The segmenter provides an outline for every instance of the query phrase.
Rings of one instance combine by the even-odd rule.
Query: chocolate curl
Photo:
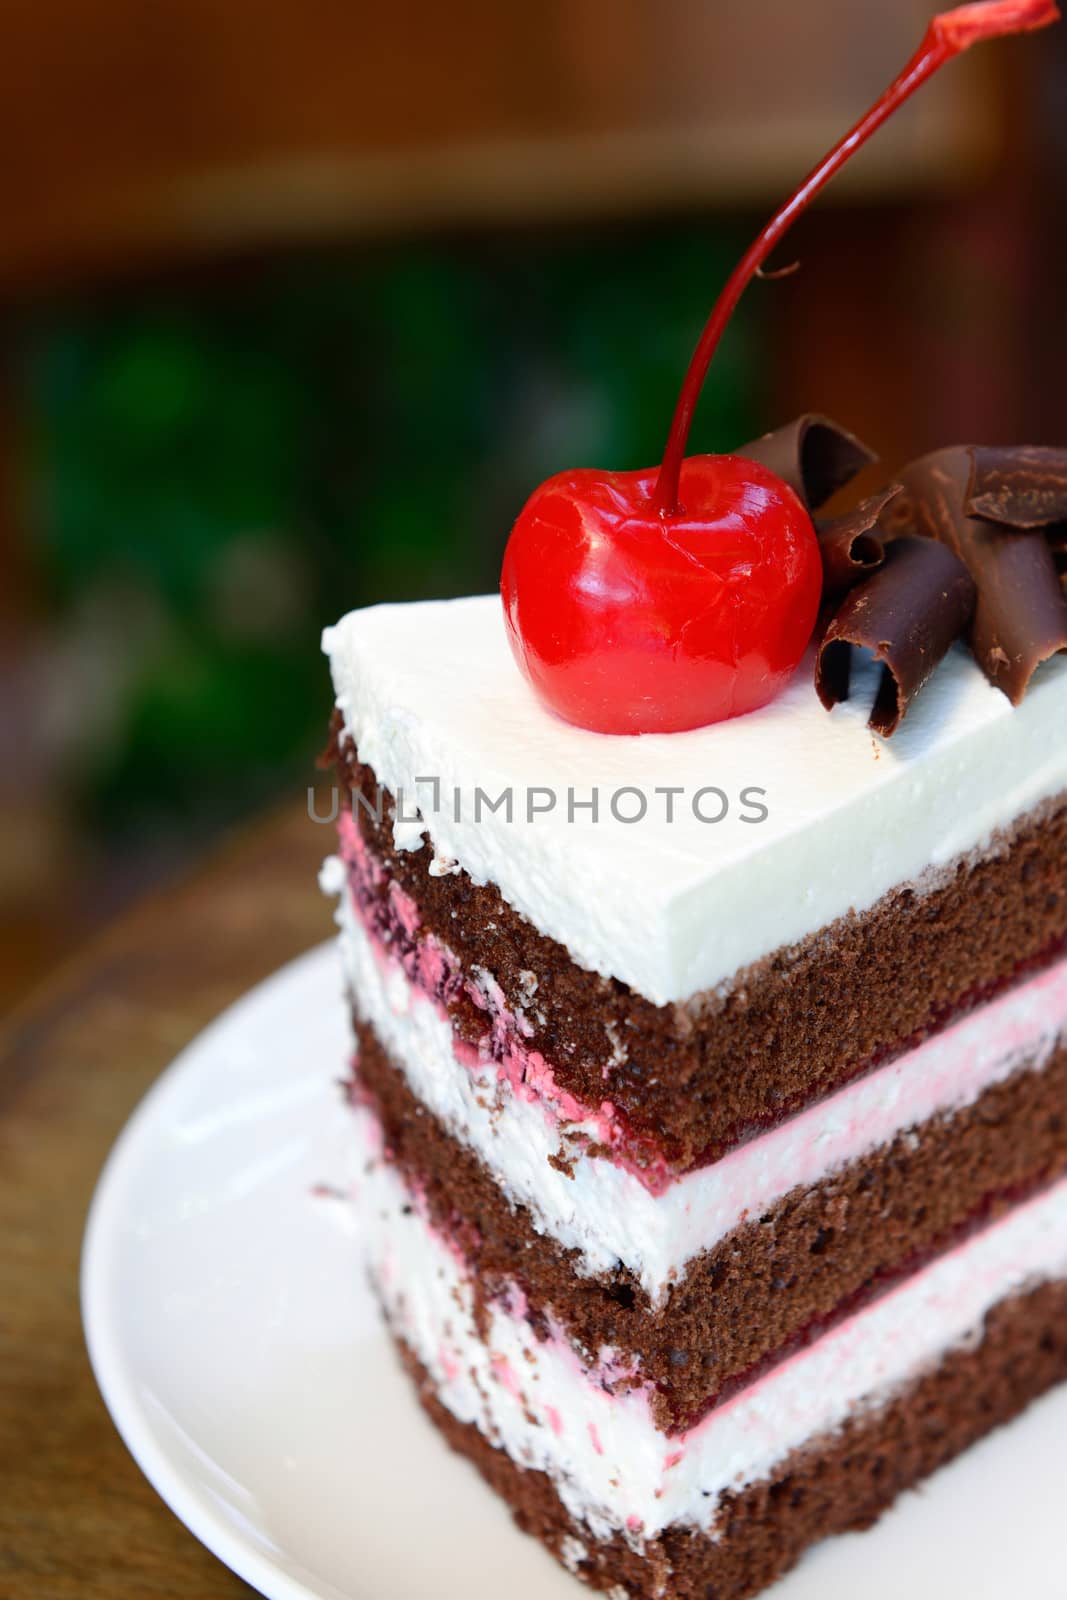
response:
[[[880,532],[880,521],[891,501],[901,494],[901,485],[893,484],[865,500],[849,512],[825,522],[817,529],[824,574],[824,593],[838,593],[853,586],[881,566],[885,557],[885,541]]]
[[[972,447],[973,468],[965,501],[967,515],[1022,529],[1036,529],[1067,521],[1067,450],[1028,446],[1012,448]]]
[[[860,471],[878,458],[861,441],[828,418],[817,414],[804,414],[789,424],[739,448],[733,453],[766,466],[792,487],[810,512],[816,510]]]
[[[816,656],[815,685],[820,701],[828,710],[848,697],[852,646],[866,647],[884,666],[868,726],[889,739],[953,641],[963,633],[973,613],[976,588],[963,563],[945,546],[927,539],[904,535],[886,548],[884,564],[867,580],[847,593],[827,629]]]
[[[1010,529],[1001,523],[967,515],[966,507],[975,464],[971,448],[961,446],[939,450],[907,466],[900,475],[905,492],[886,514],[892,526],[904,515],[913,531],[941,541],[964,562],[977,586],[977,599],[970,635],[971,649],[989,681],[1004,692],[1014,705],[1021,701],[1036,666],[1067,646],[1067,607],[1049,541],[1041,530]]]

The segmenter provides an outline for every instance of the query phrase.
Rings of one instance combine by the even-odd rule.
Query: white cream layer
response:
[[[657,1303],[688,1261],[798,1186],[811,1185],[939,1113],[962,1110],[988,1087],[1022,1069],[1040,1070],[1067,1029],[1067,960],[997,999],[920,1046],[711,1165],[688,1174],[655,1197],[628,1171],[605,1158],[584,1157],[571,1139],[561,1148],[574,1158],[572,1178],[549,1163],[560,1152],[564,1133],[550,1102],[524,1099],[497,1080],[496,1064],[487,1059],[475,1070],[455,1057],[451,1026],[435,1005],[369,937],[352,904],[339,861],[324,871],[324,884],[338,894],[344,968],[359,1014],[369,1023],[416,1095],[458,1141],[475,1151],[508,1198],[527,1207],[538,1230],[578,1253],[588,1273],[611,1270],[621,1261]]]
[[[621,1530],[637,1541],[678,1522],[713,1531],[721,1494],[767,1478],[797,1448],[830,1434],[861,1409],[876,1408],[954,1349],[980,1342],[985,1315],[998,1301],[1043,1281],[1067,1277],[1067,1182],[1062,1182],[926,1268],[722,1405],[687,1434],[669,1439],[656,1429],[641,1390],[613,1396],[586,1375],[567,1344],[538,1341],[521,1315],[497,1305],[484,1343],[474,1327],[469,1281],[462,1265],[427,1224],[394,1170],[375,1158],[377,1124],[363,1111],[368,1165],[357,1195],[370,1269],[392,1324],[427,1370],[444,1406],[522,1464],[550,1473],[569,1512],[600,1539]]]
[[[893,888],[987,844],[992,833],[1067,786],[1067,657],[1041,666],[1020,708],[990,686],[962,645],[951,650],[891,741],[879,741],[865,727],[876,680],[874,670],[856,667],[852,699],[829,715],[815,698],[809,661],[778,700],[757,713],[689,733],[640,737],[598,735],[566,725],[541,707],[514,664],[506,642],[499,596],[450,601],[380,606],[350,613],[323,637],[345,727],[383,785],[404,797],[406,815],[421,805],[422,819],[399,827],[398,843],[416,848],[426,826],[441,868],[456,861],[478,882],[494,882],[511,905],[588,969],[620,979],[656,1003],[677,1001],[730,980],[744,966],[876,901]],[[698,821],[693,796],[711,785],[724,791],[730,810],[720,823]],[[493,799],[511,788],[514,820],[484,808],[474,821],[476,787]],[[617,801],[621,815],[634,815],[643,796],[648,809],[641,822],[619,821],[610,811],[611,798],[622,788],[641,790]],[[598,821],[581,808],[568,821],[568,799],[587,801],[596,787],[601,797]],[[768,819],[755,823],[740,794],[760,788]],[[554,809],[526,819],[529,790],[536,808],[555,795]],[[722,802],[709,794],[697,803],[705,816],[716,816]]]

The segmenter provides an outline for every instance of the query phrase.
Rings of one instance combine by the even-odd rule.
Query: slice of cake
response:
[[[365,1155],[360,1201],[373,1281],[398,1347],[430,1415],[540,1539],[587,1582],[631,1596],[739,1597],[756,1593],[823,1535],[869,1524],[896,1496],[1067,1374],[1067,658],[1046,660],[1016,707],[955,644],[888,742],[866,728],[883,668],[854,664],[849,700],[826,713],[807,666],[761,711],[689,732],[628,737],[568,727],[538,702],[512,661],[498,596],[354,611],[324,637],[337,696],[332,750],[341,784],[340,849],[323,878],[336,895],[356,1046],[351,1095]]]
[[[736,301],[799,212],[892,111],[953,55],[980,39],[1043,27],[1058,16],[1053,0],[989,0],[934,17],[911,62],[766,225],[728,279],[697,345],[657,469],[563,471],[534,490],[509,534],[498,596],[353,612],[324,636],[337,698],[332,747],[343,795],[339,851],[324,875],[336,895],[356,1045],[351,1094],[365,1156],[361,1203],[372,1277],[394,1339],[429,1415],[549,1548],[582,1579],[630,1600],[742,1600],[776,1578],[817,1538],[871,1523],[895,1497],[1067,1374],[1067,603],[1063,583],[1067,450],[955,447],[924,456],[875,496],[830,519],[824,506],[872,457],[858,439],[811,415],[730,455],[685,456],[690,422],[709,363]]]

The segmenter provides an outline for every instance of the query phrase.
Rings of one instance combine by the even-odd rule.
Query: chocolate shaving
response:
[[[734,453],[768,467],[792,487],[810,511],[816,510],[860,471],[878,458],[861,441],[828,418],[815,414],[804,414],[789,424],[737,449]]]
[[[970,636],[971,649],[988,679],[1018,705],[1037,665],[1067,646],[1067,605],[1049,542],[1042,530],[1008,528],[1002,523],[966,514],[972,483],[976,476],[975,454],[964,446],[939,450],[907,466],[900,475],[905,494],[888,507],[882,526],[887,535],[904,521],[915,532],[940,541],[964,562],[978,589]],[[992,452],[1005,458],[1012,452]]]
[[[1067,521],[1067,449],[1025,446],[1013,448],[972,447],[973,469],[965,500],[965,509],[968,515],[1020,529],[1036,529]]]
[[[885,540],[881,534],[879,525],[889,503],[901,493],[901,485],[893,484],[865,500],[849,512],[825,522],[817,528],[824,575],[824,593],[837,593],[853,586],[882,565],[885,555]]]
[[[848,697],[852,646],[866,647],[884,667],[868,726],[887,739],[897,729],[912,699],[918,694],[955,639],[965,630],[973,612],[976,588],[963,563],[945,545],[926,539],[904,535],[887,548],[883,565],[870,578],[847,593],[830,623],[817,652],[814,687],[827,710]]]

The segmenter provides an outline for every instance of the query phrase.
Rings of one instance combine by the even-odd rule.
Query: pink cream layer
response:
[[[672,1203],[715,1235],[750,1214],[757,1215],[790,1188],[817,1183],[833,1168],[860,1157],[934,1115],[971,1105],[985,1088],[1024,1068],[1040,1070],[1067,1032],[1067,958],[1005,992],[920,1044],[768,1131],[734,1148],[717,1162],[679,1175],[643,1141],[630,1137],[624,1119],[609,1100],[588,1107],[557,1085],[551,1064],[527,1043],[532,1027],[525,1015],[509,1008],[496,982],[485,971],[464,972],[456,955],[429,933],[421,933],[417,905],[369,853],[350,814],[343,812],[340,825],[342,851],[354,904],[380,961],[399,964],[411,984],[451,1021],[484,1015],[486,1027],[474,1045],[454,1036],[454,1053],[468,1070],[494,1062],[498,1079],[521,1100],[535,1106],[566,1134],[571,1154],[592,1143],[655,1198],[671,1192]]]
[[[497,982],[483,969],[465,972],[457,956],[431,933],[422,931],[417,904],[395,880],[389,880],[367,847],[350,812],[344,811],[339,820],[341,851],[355,908],[380,958],[398,963],[411,983],[454,1023],[457,1013],[470,1019],[472,1006],[487,1022],[475,1045],[455,1036],[455,1055],[469,1070],[493,1060],[499,1081],[525,1102],[540,1105],[556,1125],[567,1128],[572,1140],[602,1147],[618,1165],[633,1173],[652,1194],[664,1192],[675,1176],[666,1161],[650,1150],[647,1140],[631,1136],[612,1101],[606,1099],[589,1107],[557,1084],[551,1064],[526,1042],[534,1029],[522,1012],[510,1009]]]
[[[1042,1282],[1067,1278],[1067,1179],[1051,1186],[928,1264],[809,1345],[764,1372],[690,1428],[668,1435],[657,1422],[647,1386],[614,1385],[599,1363],[583,1361],[570,1343],[531,1327],[520,1302],[501,1296],[481,1315],[468,1271],[426,1220],[394,1166],[370,1159],[364,1213],[369,1266],[391,1323],[428,1371],[441,1402],[462,1420],[471,1421],[519,1463],[551,1473],[573,1512],[587,1517],[595,1531],[599,1522],[651,1534],[678,1522],[715,1528],[719,1502],[745,1483],[769,1480],[794,1451],[833,1431],[862,1408],[877,1407],[954,1349],[981,1341],[986,1316],[995,1305]]]

